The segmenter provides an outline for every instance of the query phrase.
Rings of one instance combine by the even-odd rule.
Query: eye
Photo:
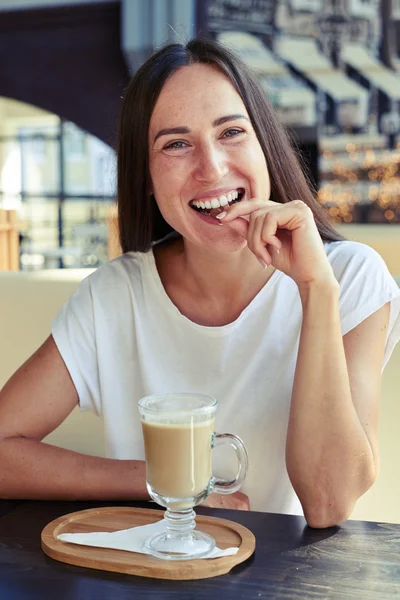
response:
[[[175,141],[165,146],[164,149],[171,149],[173,150],[178,149],[182,149],[188,146],[187,145],[185,142],[181,141]]]
[[[235,128],[231,128],[227,130],[222,134],[222,137],[228,138],[235,137],[238,135],[243,134],[244,132],[243,130]]]

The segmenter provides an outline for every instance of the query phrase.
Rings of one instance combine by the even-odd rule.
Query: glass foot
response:
[[[172,511],[167,509],[164,514],[165,531],[152,535],[146,542],[146,547],[150,554],[158,558],[170,560],[187,560],[204,557],[210,553],[216,546],[215,540],[207,534],[195,530],[195,513],[192,509],[188,509],[180,511]]]
[[[197,531],[184,538],[178,538],[171,536],[166,532],[154,536],[146,542],[146,546],[151,554],[158,558],[170,560],[188,560],[200,558],[209,554],[216,546],[215,541],[210,535]]]

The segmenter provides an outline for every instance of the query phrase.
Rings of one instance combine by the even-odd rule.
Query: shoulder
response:
[[[116,258],[109,262],[102,265],[95,271],[86,278],[86,282],[91,288],[96,290],[101,289],[108,289],[127,285],[132,286],[137,282],[141,281],[147,270],[149,265],[148,254],[140,253],[128,252]]]
[[[339,283],[343,283],[355,279],[361,279],[367,276],[371,281],[377,278],[379,279],[387,277],[389,273],[385,263],[381,256],[371,247],[362,243],[351,241],[340,241],[338,242],[325,243],[325,248],[329,262]]]
[[[361,243],[349,241],[325,243],[326,252],[336,278],[340,285],[339,307],[342,327],[342,335],[346,334],[387,303],[391,302],[390,317],[387,332],[384,360],[383,365],[385,365],[400,335],[400,291],[398,285],[390,273],[383,259],[373,248]]]
[[[366,261],[376,261],[384,263],[384,262],[380,255],[371,247],[365,244],[359,242],[344,240],[345,241],[329,242],[324,244],[328,258],[332,264],[333,262],[340,263],[347,263],[351,261],[363,262]]]
[[[81,309],[87,308],[87,311],[92,311],[94,306],[115,306],[125,305],[133,296],[137,296],[143,288],[143,282],[146,278],[146,274],[150,268],[150,261],[147,254],[129,252],[118,257],[109,262],[102,265],[80,282],[67,303],[69,306]]]

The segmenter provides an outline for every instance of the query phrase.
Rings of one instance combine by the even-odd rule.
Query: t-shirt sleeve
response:
[[[74,383],[79,399],[79,405],[82,410],[89,410],[99,415],[101,414],[101,400],[94,319],[91,280],[90,276],[83,280],[70,298],[63,306],[52,322],[52,336]]]
[[[340,285],[340,297],[339,304],[343,336],[372,314],[390,301],[390,315],[384,354],[383,368],[387,363],[394,348],[400,337],[400,290],[396,282],[391,275],[383,259],[375,250],[368,246],[357,242],[339,242],[331,245],[335,248],[328,255],[335,275]]]

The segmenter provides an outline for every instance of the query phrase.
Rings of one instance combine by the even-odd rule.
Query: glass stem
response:
[[[191,539],[192,533],[196,526],[195,517],[196,515],[194,509],[188,509],[180,511],[174,511],[167,509],[165,510],[164,517],[166,524],[166,534],[168,537],[175,538],[177,537],[182,538]]]

